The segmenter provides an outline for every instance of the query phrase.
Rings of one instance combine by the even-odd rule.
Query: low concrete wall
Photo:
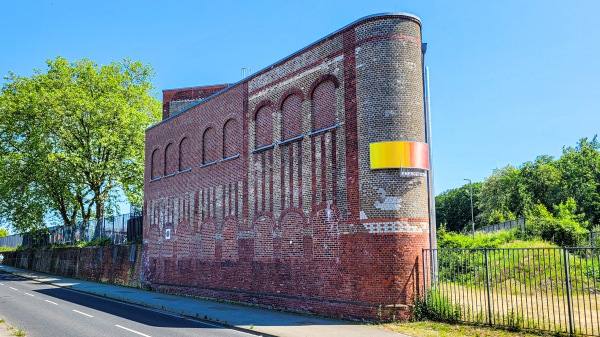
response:
[[[2,264],[19,268],[32,270],[61,276],[98,282],[136,287],[140,287],[141,260],[142,254],[140,245],[119,245],[117,246],[75,248],[41,248],[0,253],[3,255]]]

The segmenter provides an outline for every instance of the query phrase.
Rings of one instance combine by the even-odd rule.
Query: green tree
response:
[[[541,204],[547,209],[552,209],[554,205],[558,204],[563,201],[562,184],[562,175],[560,170],[557,166],[556,162],[552,156],[543,155],[538,157],[532,162],[526,162],[520,167],[519,172],[525,190],[531,203],[527,205],[527,209],[531,209],[534,204]]]
[[[50,214],[55,215],[65,224],[72,224],[78,219],[87,220],[91,217],[101,218],[106,208],[119,189],[123,191],[131,203],[138,206],[142,204],[144,133],[146,128],[157,121],[160,114],[160,104],[151,94],[153,73],[150,66],[128,60],[99,65],[87,59],[71,62],[59,57],[47,62],[47,71],[36,70],[31,77],[20,77],[10,72],[0,94],[0,175],[0,215],[20,231],[32,229]]]
[[[531,204],[531,197],[527,192],[526,187],[518,169],[510,165],[500,169],[494,170],[493,174],[484,181],[479,198],[478,206],[481,210],[479,217],[479,221],[484,225],[490,225],[495,223],[514,219],[516,217],[521,217],[525,215],[525,212]]]
[[[0,228],[0,238],[4,237],[9,235],[9,232],[4,228]]]
[[[466,228],[471,223],[471,209],[470,188],[468,183],[459,188],[447,190],[436,197],[436,217],[438,229],[443,225],[448,230],[454,232],[459,232]],[[473,193],[474,215],[476,217],[480,214],[480,210],[477,206],[482,183],[473,183]],[[476,218],[475,227],[481,227]]]
[[[563,154],[556,164],[561,173],[561,194],[562,200],[566,200],[572,196],[578,207],[577,211],[585,214],[585,218],[588,220],[590,228],[600,224],[600,144],[595,135],[591,141],[586,138],[582,138],[578,143],[576,147],[567,147],[563,148]]]

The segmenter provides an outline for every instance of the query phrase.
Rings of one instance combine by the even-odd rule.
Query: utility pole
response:
[[[472,184],[471,179],[466,179],[466,178],[462,180],[464,180],[468,181],[470,186],[470,193],[471,211],[471,215],[472,233],[473,238],[474,236],[475,231],[474,226],[474,221],[473,202],[473,197]]]

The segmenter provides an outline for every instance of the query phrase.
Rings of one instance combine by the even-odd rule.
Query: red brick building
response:
[[[380,14],[358,20],[235,84],[168,90],[163,91],[163,121],[148,129],[146,135],[145,206],[143,281],[156,289],[349,318],[406,317],[411,298],[422,286],[421,249],[429,247],[428,193],[427,184],[428,155],[425,134],[423,75],[420,19],[408,14]]]

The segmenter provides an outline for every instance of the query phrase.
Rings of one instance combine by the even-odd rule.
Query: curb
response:
[[[222,328],[226,328],[262,337],[279,337],[279,336],[261,332],[253,329],[249,329],[236,326],[226,323],[209,319],[203,319],[199,317],[193,316],[163,307],[159,308],[143,302],[132,301],[122,298],[108,296],[104,294],[100,294],[93,292],[74,289],[69,286],[65,286],[48,281],[40,281],[30,275],[17,273],[4,270],[0,270],[0,273],[4,273],[14,275],[35,281],[35,282],[52,285],[61,288],[80,293],[91,295],[126,304],[152,310],[169,315],[174,315],[188,319],[198,321],[207,324]]]

